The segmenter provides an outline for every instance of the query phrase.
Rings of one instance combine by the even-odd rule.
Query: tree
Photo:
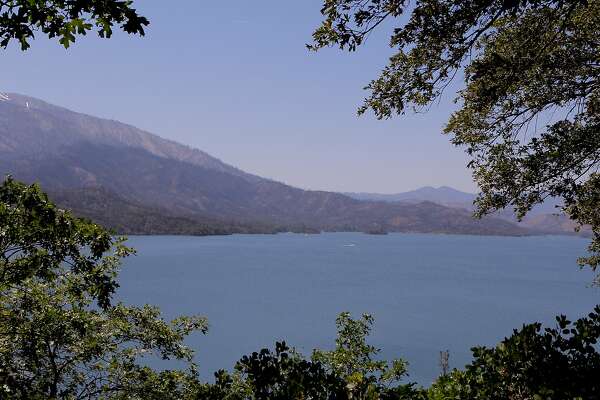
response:
[[[99,37],[108,38],[112,36],[114,25],[119,25],[120,29],[130,34],[144,35],[144,27],[150,24],[147,19],[137,13],[130,0],[0,0],[0,46],[6,48],[10,42],[14,40],[18,42],[23,51],[30,47],[29,41],[34,38],[34,32],[39,31],[51,38],[57,37],[59,42],[67,49],[75,40],[77,35],[84,35],[92,29],[97,29]]]
[[[336,322],[338,332],[335,349],[331,351],[315,350],[310,361],[283,342],[276,343],[274,351],[264,349],[241,358],[237,363],[233,374],[219,370],[215,375],[215,384],[199,384],[195,399],[210,400],[300,400],[304,399],[343,400],[426,400],[426,391],[418,388],[413,384],[402,384],[398,382],[405,376],[405,363],[399,359],[390,363],[373,359],[380,351],[366,342],[374,319],[366,314],[359,320],[352,319],[349,313],[341,313]]]
[[[237,393],[246,394],[240,398],[260,400],[276,400],[303,399],[344,400],[348,399],[346,388],[346,382],[340,377],[331,372],[326,370],[322,364],[318,362],[306,360],[299,354],[287,346],[285,342],[276,343],[274,353],[268,349],[263,349],[259,352],[255,352],[248,356],[242,357],[235,367],[238,379],[242,379],[246,389]]]
[[[371,315],[365,314],[358,320],[353,319],[349,313],[345,312],[340,314],[336,320],[337,334],[335,350],[330,351],[314,350],[312,357],[313,362],[318,362],[325,366],[333,375],[341,377],[347,384],[347,388],[351,399],[363,399],[367,400],[384,399],[420,399],[422,395],[421,391],[415,388],[413,384],[398,384],[407,373],[407,363],[399,359],[389,362],[375,359],[380,350],[366,342],[366,338],[370,333],[374,320]]]
[[[443,376],[428,390],[431,400],[470,399],[476,400],[533,399],[600,399],[600,356],[597,345],[600,334],[600,305],[587,316],[573,323],[562,316],[556,317],[557,327],[542,329],[541,324],[537,323],[524,326],[494,348],[477,347],[473,349],[473,362],[462,371],[455,370],[449,375]]]
[[[124,246],[122,239],[115,239],[104,229],[88,221],[73,217],[69,212],[56,208],[36,185],[26,186],[9,178],[0,187],[0,398],[29,399],[152,399],[185,398],[197,385],[196,368],[192,361],[192,351],[183,344],[185,337],[195,331],[207,332],[206,319],[198,317],[181,317],[169,322],[164,321],[158,309],[150,306],[132,307],[112,303],[112,297],[117,287],[116,279],[121,259],[131,254],[132,250]],[[173,371],[154,371],[143,362],[145,357],[180,360],[185,368]]]
[[[564,202],[562,209],[576,224],[591,226],[594,235],[589,255],[579,260],[580,265],[597,269],[600,259],[600,90],[600,0],[417,0],[413,3],[405,0],[325,0],[322,10],[325,20],[314,33],[314,43],[308,47],[314,50],[333,45],[352,51],[356,50],[376,28],[392,22],[395,26],[389,43],[395,52],[380,76],[365,88],[370,92],[359,112],[372,110],[377,118],[384,119],[411,110],[420,112],[437,99],[460,70],[464,69],[465,85],[455,98],[460,107],[450,118],[443,132],[451,135],[454,144],[465,148],[471,158],[469,165],[482,192],[476,201],[478,217],[509,207],[513,207],[518,218],[522,218],[535,205],[550,196],[561,197]]]

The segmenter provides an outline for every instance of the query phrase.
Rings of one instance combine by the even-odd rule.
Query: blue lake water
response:
[[[586,251],[587,240],[573,237],[496,237],[408,234],[378,236],[355,233],[333,233],[317,235],[238,235],[223,237],[130,237],[128,244],[138,249],[138,255],[125,261],[121,278],[120,299],[130,304],[158,304],[168,318],[181,314],[200,314],[209,318],[209,335],[194,335],[187,342],[195,349],[203,377],[209,379],[214,371],[221,368],[230,369],[241,356],[264,347],[273,347],[275,340],[284,340],[308,356],[314,348],[331,348],[335,338],[335,318],[341,311],[350,311],[356,317],[365,312],[375,316],[375,325],[369,342],[382,349],[381,358],[401,357],[409,362],[410,379],[427,386],[439,372],[439,350],[450,350],[450,367],[463,367],[470,359],[470,348],[475,345],[493,345],[524,323],[538,321],[554,325],[554,315],[565,314],[573,319],[587,314],[600,300],[600,290],[589,286],[594,274],[576,267],[575,259]]]

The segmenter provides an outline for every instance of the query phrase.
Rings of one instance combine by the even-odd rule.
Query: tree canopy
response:
[[[512,335],[493,348],[481,347],[473,347],[473,361],[463,370],[454,370],[448,375],[440,377],[429,390],[429,398],[433,400],[465,399],[482,400],[529,399],[600,399],[600,382],[597,378],[600,371],[600,354],[597,346],[600,335],[600,305],[587,316],[572,322],[563,315],[556,317],[556,327],[543,327],[538,323],[524,325],[521,329],[514,330]]]
[[[99,398],[128,399],[178,399],[188,384],[197,382],[196,368],[192,361],[192,351],[182,343],[186,336],[195,331],[207,332],[206,319],[198,317],[181,317],[169,322],[165,321],[157,308],[152,306],[132,307],[121,304],[113,304],[112,297],[117,287],[116,279],[121,259],[131,254],[132,250],[94,223],[74,217],[67,211],[58,209],[36,185],[28,186],[8,178],[0,187],[0,398],[25,399],[95,399]],[[183,370],[157,371],[147,366],[148,357],[178,360],[183,363]]]
[[[198,399],[265,400],[312,399],[335,400],[426,400],[426,392],[412,383],[400,382],[406,375],[406,363],[401,360],[395,360],[390,363],[376,358],[380,350],[367,343],[374,319],[366,314],[359,319],[354,319],[346,312],[340,314],[336,321],[337,335],[335,349],[328,351],[314,349],[311,359],[307,359],[301,354],[283,342],[276,343],[274,351],[264,349],[241,358],[237,363],[233,375],[221,370],[215,374],[216,380],[215,385],[202,385],[197,393]]]
[[[39,31],[51,38],[58,38],[59,43],[67,48],[76,40],[77,35],[84,35],[92,29],[96,29],[99,36],[105,38],[111,37],[115,24],[126,33],[144,35],[144,28],[150,23],[147,19],[137,13],[136,9],[132,7],[133,1],[128,0],[0,0],[0,46],[6,48],[12,40],[19,42],[22,51],[30,47],[30,40],[34,38],[35,32]]]
[[[600,262],[600,108],[600,0],[414,0],[325,0],[322,10],[325,22],[313,33],[314,41],[309,47],[314,50],[335,45],[354,52],[378,27],[393,25],[390,43],[393,53],[381,75],[365,87],[369,94],[359,109],[360,114],[370,110],[381,120],[410,111],[421,112],[440,97],[453,79],[464,70],[464,88],[457,93],[456,101],[460,106],[447,123],[444,132],[451,135],[453,144],[465,148],[471,158],[469,165],[482,192],[476,201],[478,217],[511,206],[520,219],[536,204],[551,196],[564,199],[563,210],[577,224],[591,226],[594,235],[589,254],[578,261],[596,270]]]
[[[371,331],[374,319],[371,315],[367,314],[356,320],[351,317],[350,313],[345,312],[340,314],[336,320],[337,334],[335,349],[330,351],[314,350],[312,356],[312,360],[321,363],[330,371],[347,382],[347,388],[352,398],[377,399],[390,396],[400,398],[400,393],[407,396],[415,395],[419,392],[413,390],[413,384],[398,384],[407,374],[407,363],[403,360],[399,359],[389,362],[375,358],[381,351],[365,341]]]

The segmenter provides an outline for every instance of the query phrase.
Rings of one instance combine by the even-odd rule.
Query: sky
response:
[[[0,51],[0,91],[25,94],[80,112],[125,122],[159,135],[200,149],[245,171],[306,189],[390,193],[401,192],[424,186],[450,186],[467,191],[475,191],[463,149],[452,146],[448,137],[440,133],[454,107],[452,90],[425,114],[409,114],[382,122],[368,115],[357,118],[356,111],[367,94],[362,88],[381,71],[393,51],[388,46],[389,32],[384,28],[370,37],[365,46],[355,53],[346,53],[333,48],[311,53],[304,47],[321,20],[321,0],[286,1],[266,0],[255,2],[236,0],[225,2],[136,0],[133,5],[152,22],[143,38],[118,33],[108,40],[99,39],[92,32],[66,50],[56,42],[38,35],[30,50],[23,52],[15,46]]]

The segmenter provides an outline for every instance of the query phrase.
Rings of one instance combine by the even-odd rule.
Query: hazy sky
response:
[[[383,30],[372,36],[361,51],[350,55],[331,48],[318,53],[307,52],[305,45],[320,20],[320,0],[250,2],[241,0],[224,2],[136,0],[134,5],[152,21],[145,38],[140,38],[119,34],[106,41],[91,35],[80,40],[68,50],[40,37],[26,53],[12,46],[0,56],[0,90],[27,94],[74,110],[129,123],[157,134],[201,149],[246,171],[304,188],[343,191],[369,191],[389,193],[408,190],[427,185],[447,185],[474,191],[463,150],[452,146],[440,130],[454,105],[446,99],[425,114],[411,115],[380,122],[370,116],[357,118],[356,109],[366,93],[362,89],[384,66],[391,51],[387,46],[388,34]]]

